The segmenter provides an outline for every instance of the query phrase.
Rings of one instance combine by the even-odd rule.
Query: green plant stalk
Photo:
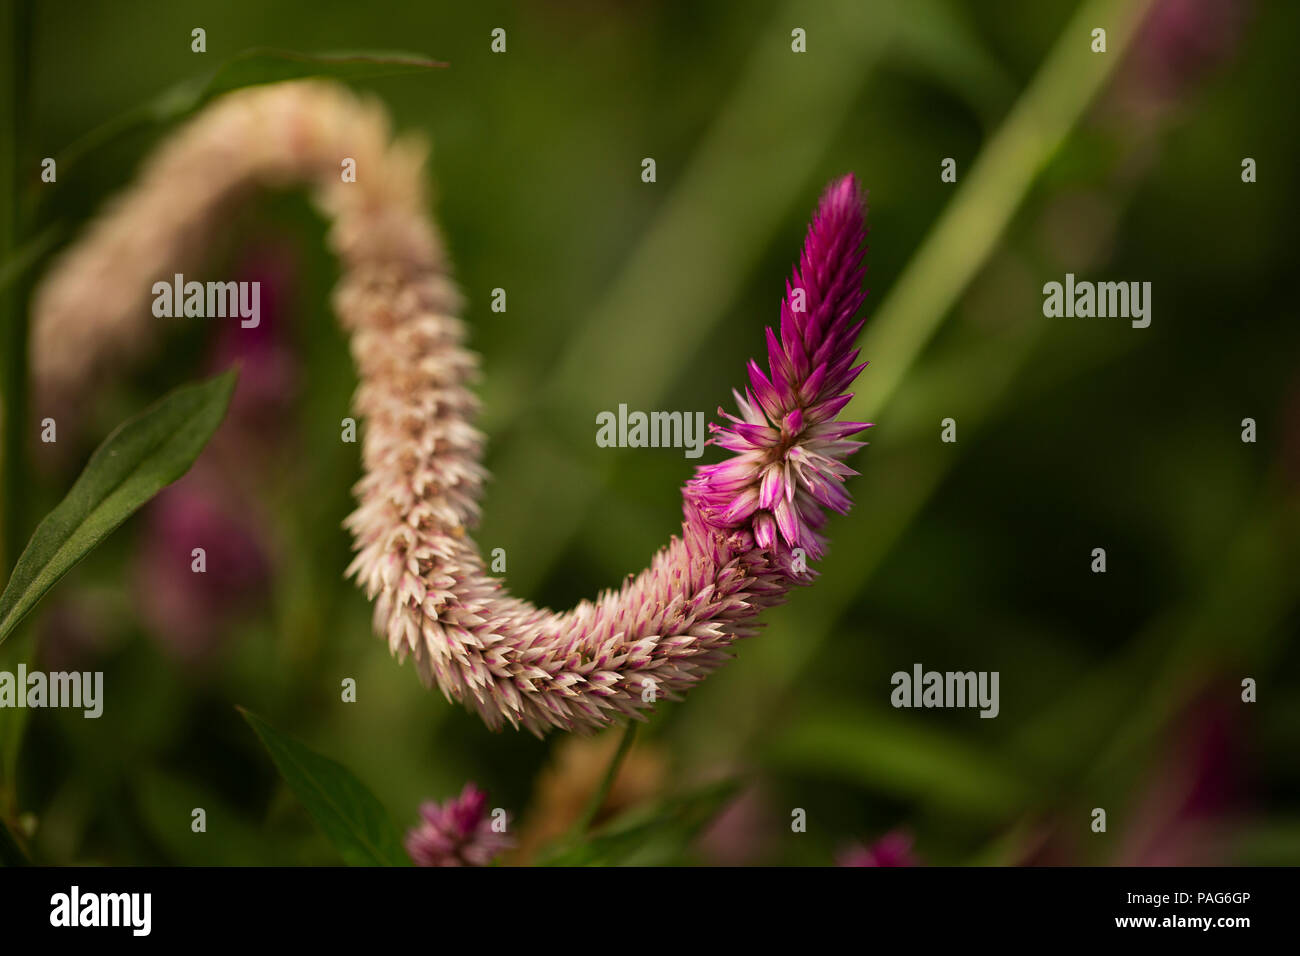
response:
[[[24,518],[28,483],[23,427],[27,414],[27,327],[25,309],[26,282],[21,263],[14,262],[22,246],[23,212],[21,208],[22,152],[27,139],[27,115],[31,14],[28,0],[5,0],[0,6],[0,188],[6,195],[0,205],[0,303],[0,581],[6,579],[25,542]],[[0,715],[0,859],[7,865],[22,865],[28,861],[4,820],[17,815],[16,763],[27,712],[12,710]],[[30,649],[25,642],[0,661],[29,660]]]
[[[629,721],[626,726],[623,735],[598,787],[591,797],[581,816],[575,824],[571,834],[572,839],[576,842],[586,834],[607,799],[622,763],[630,749],[636,734],[638,724],[634,721]]]
[[[23,428],[27,411],[27,325],[24,304],[25,281],[14,281],[0,291],[0,416],[0,485],[3,489],[3,502],[0,506],[0,573],[7,574],[20,551],[26,536],[23,521],[28,483]],[[24,225],[20,199],[23,179],[22,159],[28,131],[27,118],[31,13],[28,0],[5,0],[0,27],[0,59],[3,63],[3,79],[0,83],[0,186],[7,194],[5,202],[0,203],[0,263],[7,263],[20,248]]]

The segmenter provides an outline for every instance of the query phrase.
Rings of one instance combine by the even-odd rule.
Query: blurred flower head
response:
[[[191,475],[164,491],[150,504],[143,541],[137,559],[137,584],[143,618],[165,649],[182,660],[194,661],[205,657],[217,646],[237,611],[264,593],[269,571],[269,560],[262,536],[243,516]],[[196,570],[195,549],[202,548],[202,571]]]
[[[1121,99],[1137,112],[1160,111],[1194,92],[1196,86],[1237,51],[1252,4],[1247,0],[1158,0],[1139,29],[1123,72],[1117,80]]]
[[[441,804],[430,801],[420,807],[421,823],[408,832],[405,842],[406,851],[417,865],[435,867],[488,866],[499,854],[511,848],[515,843],[506,833],[493,830],[493,821],[487,812],[487,793],[468,782],[460,795]]]
[[[299,377],[299,358],[288,340],[287,329],[291,295],[297,279],[298,266],[294,251],[284,243],[261,243],[241,259],[237,271],[238,281],[259,283],[260,307],[258,325],[246,328],[238,321],[223,321],[218,325],[210,363],[215,371],[239,364],[239,379],[222,432],[226,438],[274,437],[265,433],[282,431],[283,421],[294,396]]]

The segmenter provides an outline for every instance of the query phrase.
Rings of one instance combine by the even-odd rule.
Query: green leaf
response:
[[[579,844],[561,848],[539,861],[538,866],[659,865],[677,860],[691,842],[721,811],[735,796],[739,788],[738,781],[728,780],[665,801],[648,809],[630,811]]]
[[[381,803],[348,769],[275,730],[261,718],[242,708],[238,709],[259,737],[291,789],[347,863],[354,866],[404,866],[410,863],[402,847],[398,832]]]
[[[121,114],[93,129],[66,148],[58,159],[60,172],[124,134],[181,119],[214,97],[243,87],[318,76],[355,80],[430,71],[448,65],[420,54],[392,51],[370,52],[336,52],[313,54],[266,48],[254,48],[239,53],[209,73],[183,81],[143,104]]]
[[[232,370],[201,383],[180,387],[140,414],[121,425],[97,448],[66,498],[40,523],[17,563],[0,600],[0,644],[62,576],[160,490],[186,473],[223,419],[237,378]]]

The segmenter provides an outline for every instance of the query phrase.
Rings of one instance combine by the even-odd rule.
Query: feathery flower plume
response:
[[[713,441],[735,454],[720,464],[700,467],[684,488],[684,526],[639,576],[562,614],[511,597],[487,570],[468,532],[478,519],[484,437],[471,425],[478,403],[468,387],[477,369],[476,357],[462,347],[464,331],[442,248],[425,211],[421,149],[406,141],[390,142],[382,112],[333,84],[301,82],[248,89],[221,98],[164,145],[133,188],[61,259],[36,296],[33,350],[35,379],[45,394],[66,396],[146,340],[153,318],[139,305],[148,289],[208,241],[208,232],[250,187],[306,182],[332,223],[328,238],[343,267],[334,305],[350,337],[360,381],[353,405],[366,424],[358,507],[347,520],[358,553],[348,570],[374,602],[374,626],[398,658],[413,657],[420,679],[473,709],[494,730],[507,722],[540,735],[552,728],[589,731],[626,717],[642,717],[658,698],[675,699],[726,660],[733,642],[757,633],[759,612],[782,601],[792,586],[809,581],[801,560],[823,554],[825,510],[847,510],[845,457],[861,444],[849,438],[867,425],[836,421],[858,372],[855,315],[863,300],[864,202],[852,176],[833,182],[821,199],[781,310],[779,331],[767,331],[768,369],[750,363],[749,385]],[[340,182],[341,158],[356,158],[357,182]]]
[[[420,809],[421,823],[409,831],[404,842],[406,850],[416,865],[431,867],[487,866],[501,853],[512,848],[515,842],[506,834],[494,831],[487,810],[487,794],[472,783],[467,782],[460,796],[440,804],[431,801],[423,803]]]

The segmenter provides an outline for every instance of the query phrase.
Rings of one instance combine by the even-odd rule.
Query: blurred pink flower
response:
[[[267,432],[283,430],[283,415],[287,412],[295,393],[299,377],[299,363],[286,331],[292,293],[297,281],[298,268],[295,253],[285,244],[268,242],[260,245],[241,260],[235,276],[240,282],[259,282],[259,324],[245,329],[240,321],[219,321],[210,363],[213,370],[221,370],[237,363],[240,369],[239,379],[222,432],[229,433],[249,432],[265,437]]]
[[[1248,0],[1158,0],[1142,24],[1129,52],[1123,71],[1117,79],[1116,89],[1121,101],[1140,114],[1163,112],[1196,91],[1196,87],[1237,52],[1252,5]]]
[[[1237,46],[1251,5],[1247,0],[1161,0],[1153,8],[1142,28],[1138,38],[1139,48],[1143,50],[1138,70],[1151,92],[1173,96],[1200,79],[1232,54]]]
[[[239,321],[218,320],[208,362],[215,371],[237,363],[241,371],[227,417],[187,477],[164,492],[148,507],[146,532],[139,557],[138,581],[142,616],[161,643],[179,659],[195,662],[215,650],[236,614],[266,592],[272,568],[268,535],[258,522],[250,518],[242,497],[256,498],[272,461],[270,449],[283,446],[298,370],[297,360],[284,340],[286,302],[294,286],[296,268],[292,252],[278,244],[263,244],[246,256],[235,273],[238,281],[259,282],[259,324],[245,329]],[[204,549],[205,571],[193,571],[193,549]]]
[[[440,804],[432,801],[422,804],[420,811],[422,822],[408,832],[405,842],[406,850],[417,865],[430,867],[487,866],[501,853],[513,847],[515,841],[503,832],[496,832],[487,811],[487,794],[472,783],[467,783],[460,796]]]
[[[771,849],[773,843],[770,822],[771,817],[763,791],[757,786],[749,786],[724,808],[703,832],[697,842],[697,851],[710,866],[747,866],[760,862]]]
[[[919,861],[912,853],[913,837],[904,831],[895,830],[883,836],[870,846],[854,845],[839,855],[837,864],[842,867],[907,867],[919,865]]]
[[[227,505],[192,474],[163,492],[149,505],[144,541],[138,556],[137,585],[142,616],[163,646],[179,658],[192,661],[203,658],[215,648],[236,611],[264,592],[270,562],[256,529],[249,526],[239,512]],[[204,571],[194,571],[195,548],[203,548]]]
[[[1247,805],[1247,769],[1241,727],[1239,689],[1228,683],[1204,691],[1186,708],[1167,742],[1162,761],[1154,767],[1125,832],[1125,839],[1115,864],[1132,866],[1209,866],[1229,863],[1225,839]]]

